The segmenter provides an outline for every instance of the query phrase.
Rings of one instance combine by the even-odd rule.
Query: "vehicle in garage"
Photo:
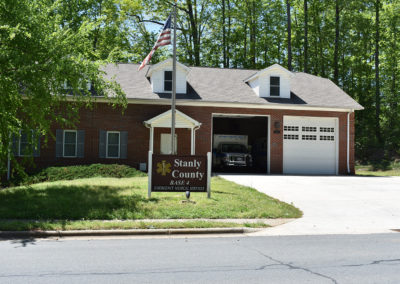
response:
[[[214,137],[214,145],[215,147],[213,151],[213,166],[217,168],[224,169],[228,167],[252,167],[252,157],[248,149],[248,137],[245,135],[227,135],[216,134]]]

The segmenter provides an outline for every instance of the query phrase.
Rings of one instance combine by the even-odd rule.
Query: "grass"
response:
[[[377,167],[374,165],[356,165],[356,175],[367,176],[400,176],[400,163],[397,163],[393,162],[388,165],[384,167]]]
[[[235,218],[294,218],[301,217],[302,212],[293,206],[282,202],[257,191],[249,187],[242,186],[218,177],[212,178],[211,188],[212,198],[208,199],[206,193],[191,193],[191,200],[196,203],[181,203],[185,198],[183,193],[153,193],[151,199],[147,199],[147,177],[136,177],[132,178],[93,178],[68,181],[47,182],[33,185],[8,188],[0,191],[0,220],[14,219],[19,220],[67,220],[71,221],[106,220],[122,219],[127,220],[154,219],[185,219],[208,218],[213,219],[220,218],[224,219]],[[56,226],[58,222],[43,222]]]
[[[143,221],[135,221],[131,220],[127,221],[101,221],[97,220],[91,221],[22,221],[15,220],[11,221],[0,221],[0,229],[3,231],[24,231],[47,230],[53,231],[55,230],[59,231],[72,230],[102,230],[125,229],[169,229],[192,228],[223,228],[242,227],[261,228],[270,227],[263,223],[244,223],[242,224],[230,222],[201,221],[197,220],[180,222],[180,221],[155,222]]]

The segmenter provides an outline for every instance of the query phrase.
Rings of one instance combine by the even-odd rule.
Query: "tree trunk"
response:
[[[289,0],[286,0],[287,12],[287,35],[288,47],[287,45],[288,51],[288,70],[291,71],[292,71],[292,59],[291,34],[291,21],[290,8],[290,4]]]
[[[339,4],[339,0],[336,0],[335,3],[336,9],[335,28],[335,39],[334,58],[334,81],[337,85],[339,82],[339,66],[338,62],[339,58],[338,59],[339,47],[340,25],[340,15]]]
[[[247,18],[246,20],[244,30],[244,58],[243,67],[247,68],[248,67],[247,60]]]
[[[97,46],[99,34],[99,27],[96,27],[94,32],[93,45],[93,51],[95,51],[97,50]],[[99,16],[99,19],[102,15],[102,1],[100,1],[99,4],[98,13],[96,13],[95,17],[95,21],[97,21],[97,16]]]
[[[304,72],[307,73],[308,73],[308,5],[307,0],[304,0]]]
[[[197,25],[197,24],[193,10],[193,5],[191,0],[187,0],[187,11],[189,18],[191,29],[190,28],[193,42],[194,58],[195,62],[194,63],[195,66],[200,66],[200,42],[198,34]]]
[[[222,0],[222,25],[223,43],[223,67],[226,68],[227,66],[227,59],[226,48],[227,50],[226,41],[226,37],[225,20],[225,0]]]
[[[250,53],[251,59],[250,57],[251,63],[251,68],[255,68],[256,66],[256,27],[255,4],[255,0],[251,1],[251,5],[249,6],[250,16]]]
[[[226,47],[226,56],[227,54],[226,62],[227,67],[231,66],[230,65],[230,42],[231,24],[231,13],[230,0],[227,0],[228,16],[228,29],[227,33],[228,41]]]
[[[380,80],[379,75],[380,77],[379,70],[379,50],[380,36],[379,27],[380,25],[379,20],[380,4],[380,0],[376,0],[375,7],[376,16],[375,23],[375,33],[376,31],[375,38],[375,86],[376,84],[375,101],[376,106],[375,115],[375,131],[376,137],[380,145],[384,141],[382,141],[380,125],[380,111],[381,113],[380,106],[381,101],[380,98]]]

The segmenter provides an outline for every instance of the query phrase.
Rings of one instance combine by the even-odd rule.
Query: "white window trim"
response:
[[[23,155],[21,152],[21,144],[22,130],[19,131],[18,148],[18,156],[21,157],[28,157],[33,155],[33,152],[32,155]],[[31,131],[32,138],[31,139],[31,143],[30,143],[33,147],[33,141],[34,143],[33,138],[34,138],[33,135],[33,131],[31,128],[30,132]]]
[[[106,158],[113,159],[120,159],[120,142],[121,144],[120,140],[121,138],[120,131],[107,131],[106,134]],[[118,133],[118,157],[109,157],[108,152],[108,147],[109,145],[108,140],[108,136],[109,132],[110,134],[114,133]]]
[[[164,93],[172,93],[172,89],[173,87],[171,84],[171,90],[165,90],[165,72],[168,71],[173,72],[173,70],[171,70],[165,69],[167,70],[163,70],[163,87]],[[173,79],[172,77],[171,82],[173,85]],[[173,74],[172,75],[173,77]]]
[[[78,139],[78,135],[77,130],[64,130],[63,133],[63,157],[66,158],[76,158],[77,156],[77,151],[78,145],[77,141]],[[65,153],[65,134],[66,132],[70,132],[70,133],[74,132],[76,134],[75,137],[75,155],[73,156],[66,156]]]
[[[269,96],[272,98],[277,98],[281,97],[281,83],[282,79],[281,76],[277,75],[275,75],[271,74],[269,77]],[[279,87],[279,94],[280,95],[276,96],[271,95],[271,87],[275,87]],[[273,77],[275,77],[279,78],[279,84],[278,86],[276,85],[271,85],[271,78]]]

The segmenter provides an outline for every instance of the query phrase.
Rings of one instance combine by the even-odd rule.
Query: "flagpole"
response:
[[[176,10],[177,0],[175,0],[174,6],[173,25],[174,30],[173,37],[173,63],[172,82],[172,86],[171,107],[171,154],[176,154],[175,151],[175,116],[176,94],[176,17],[177,19]]]

